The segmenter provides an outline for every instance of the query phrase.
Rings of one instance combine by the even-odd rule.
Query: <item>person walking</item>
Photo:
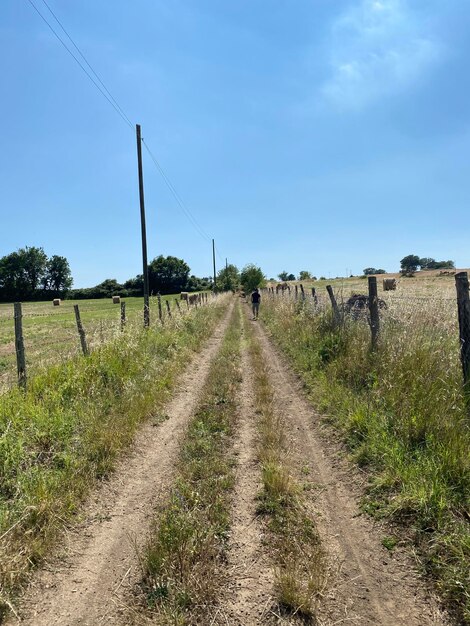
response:
[[[253,315],[253,320],[257,320],[258,318],[261,295],[259,292],[258,288],[255,288],[251,295],[251,299]]]

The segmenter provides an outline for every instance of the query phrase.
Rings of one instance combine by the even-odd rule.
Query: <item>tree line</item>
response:
[[[0,258],[0,301],[6,302],[11,301],[43,299],[61,297],[71,289],[72,279],[70,267],[66,258],[55,254],[49,258],[41,247],[25,247]]]
[[[140,274],[121,283],[110,277],[92,288],[72,289],[73,280],[68,260],[62,256],[54,255],[49,258],[42,247],[25,247],[0,258],[0,302],[42,300],[51,298],[86,299],[107,298],[117,294],[123,297],[138,297],[143,295],[143,275]],[[191,274],[189,265],[181,258],[160,255],[152,260],[148,266],[149,284],[150,293],[155,295],[159,293],[163,295],[188,291],[201,291],[214,289],[212,277],[199,278]],[[246,290],[264,286],[266,279],[261,269],[253,264],[246,265],[240,272],[235,265],[231,264],[217,272],[217,291],[236,291],[241,285]]]

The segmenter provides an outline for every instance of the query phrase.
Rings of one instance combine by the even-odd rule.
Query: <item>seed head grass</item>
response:
[[[443,598],[459,619],[470,622],[469,538],[470,482],[470,423],[463,396],[456,307],[455,301],[436,293],[426,298],[390,292],[383,294],[388,308],[381,310],[381,331],[377,351],[370,350],[370,331],[366,313],[345,317],[342,324],[335,329],[327,300],[319,293],[320,303],[316,306],[309,297],[304,303],[288,298],[265,298],[264,319],[274,339],[285,352],[303,379],[317,407],[342,433],[356,462],[369,470],[370,484],[362,507],[375,516],[387,517],[412,533],[422,567],[433,577]]]
[[[226,307],[227,299],[221,298],[217,302],[179,318],[175,316],[170,323],[144,331],[140,322],[130,323],[125,330],[86,357],[75,357],[63,363],[46,368],[31,379],[26,394],[15,388],[0,396],[0,604],[4,612],[31,569],[44,558],[78,509],[84,498],[96,482],[111,472],[119,452],[130,443],[138,425],[143,419],[153,416],[157,420],[179,373],[191,355],[209,335]]]
[[[237,306],[220,350],[211,367],[198,408],[191,422],[181,450],[176,479],[169,502],[157,514],[152,536],[142,556],[143,572],[140,598],[150,618],[160,624],[179,625],[206,623],[209,608],[215,605],[225,578],[225,552],[230,524],[230,508],[234,479],[234,457],[232,451],[232,438],[237,416],[236,394],[240,383],[240,312]]]
[[[310,513],[306,508],[301,484],[295,476],[294,463],[286,441],[286,429],[283,417],[273,405],[274,392],[271,384],[269,371],[258,340],[245,322],[254,377],[255,401],[259,433],[258,456],[261,466],[263,487],[259,496],[258,513],[266,516],[267,532],[266,544],[272,553],[274,564],[274,592],[281,611],[302,617],[305,622],[312,623],[328,579],[328,565],[326,556]]]

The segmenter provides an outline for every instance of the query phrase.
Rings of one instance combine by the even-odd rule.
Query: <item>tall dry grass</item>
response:
[[[287,297],[264,298],[264,320],[276,340],[289,356],[306,383],[314,403],[340,428],[350,447],[354,459],[370,471],[370,484],[363,508],[373,514],[391,518],[411,531],[422,565],[434,578],[441,594],[460,620],[470,620],[470,587],[468,563],[470,559],[469,515],[470,505],[470,422],[463,398],[455,301],[445,298],[407,298],[394,293],[387,300],[388,308],[381,312],[381,334],[377,352],[370,350],[370,331],[366,315],[361,314],[357,320],[347,316],[340,328],[335,328],[326,299],[316,308],[310,299],[303,303]]]

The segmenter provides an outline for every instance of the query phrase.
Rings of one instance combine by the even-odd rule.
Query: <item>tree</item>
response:
[[[149,268],[149,287],[151,292],[156,293],[168,294],[180,292],[186,288],[190,271],[190,267],[186,264],[184,260],[171,256],[165,257],[161,255],[151,261]]]
[[[248,292],[253,290],[264,286],[266,280],[261,268],[260,268],[253,264],[247,264],[243,269],[240,275],[240,281],[245,291]]]
[[[49,260],[42,247],[25,247],[0,259],[0,298],[4,301],[32,299],[37,299],[44,296],[44,290],[53,289],[58,285],[62,291],[70,288],[72,280],[68,263],[65,257],[54,256]]]
[[[365,276],[381,274],[385,274],[386,273],[385,270],[381,269],[377,269],[372,267],[368,268],[364,268],[363,273]]]
[[[22,259],[23,268],[25,281],[30,294],[33,295],[43,281],[47,266],[48,258],[43,249],[44,248],[30,247],[26,247],[26,248],[18,250],[18,254]]]
[[[62,256],[54,255],[47,262],[44,280],[44,287],[57,292],[65,293],[71,288],[73,281],[69,264],[66,258]]]
[[[288,280],[288,276],[289,276],[288,272],[284,271],[278,274],[278,276],[279,280],[283,281],[283,282]]]
[[[302,281],[311,280],[312,278],[311,272],[303,270],[305,271],[300,271],[299,276],[299,280]]]
[[[420,264],[420,258],[416,255],[411,254],[403,258],[400,262],[401,268],[400,270],[402,274],[413,274],[418,268]]]
[[[217,287],[219,290],[230,291],[230,290],[235,291],[239,286],[240,278],[240,274],[238,269],[234,264],[229,264],[225,269],[225,267],[218,272],[217,277]]]
[[[443,269],[455,269],[455,265],[452,260],[444,261],[437,261],[432,258],[420,258],[419,264],[422,270]]]

